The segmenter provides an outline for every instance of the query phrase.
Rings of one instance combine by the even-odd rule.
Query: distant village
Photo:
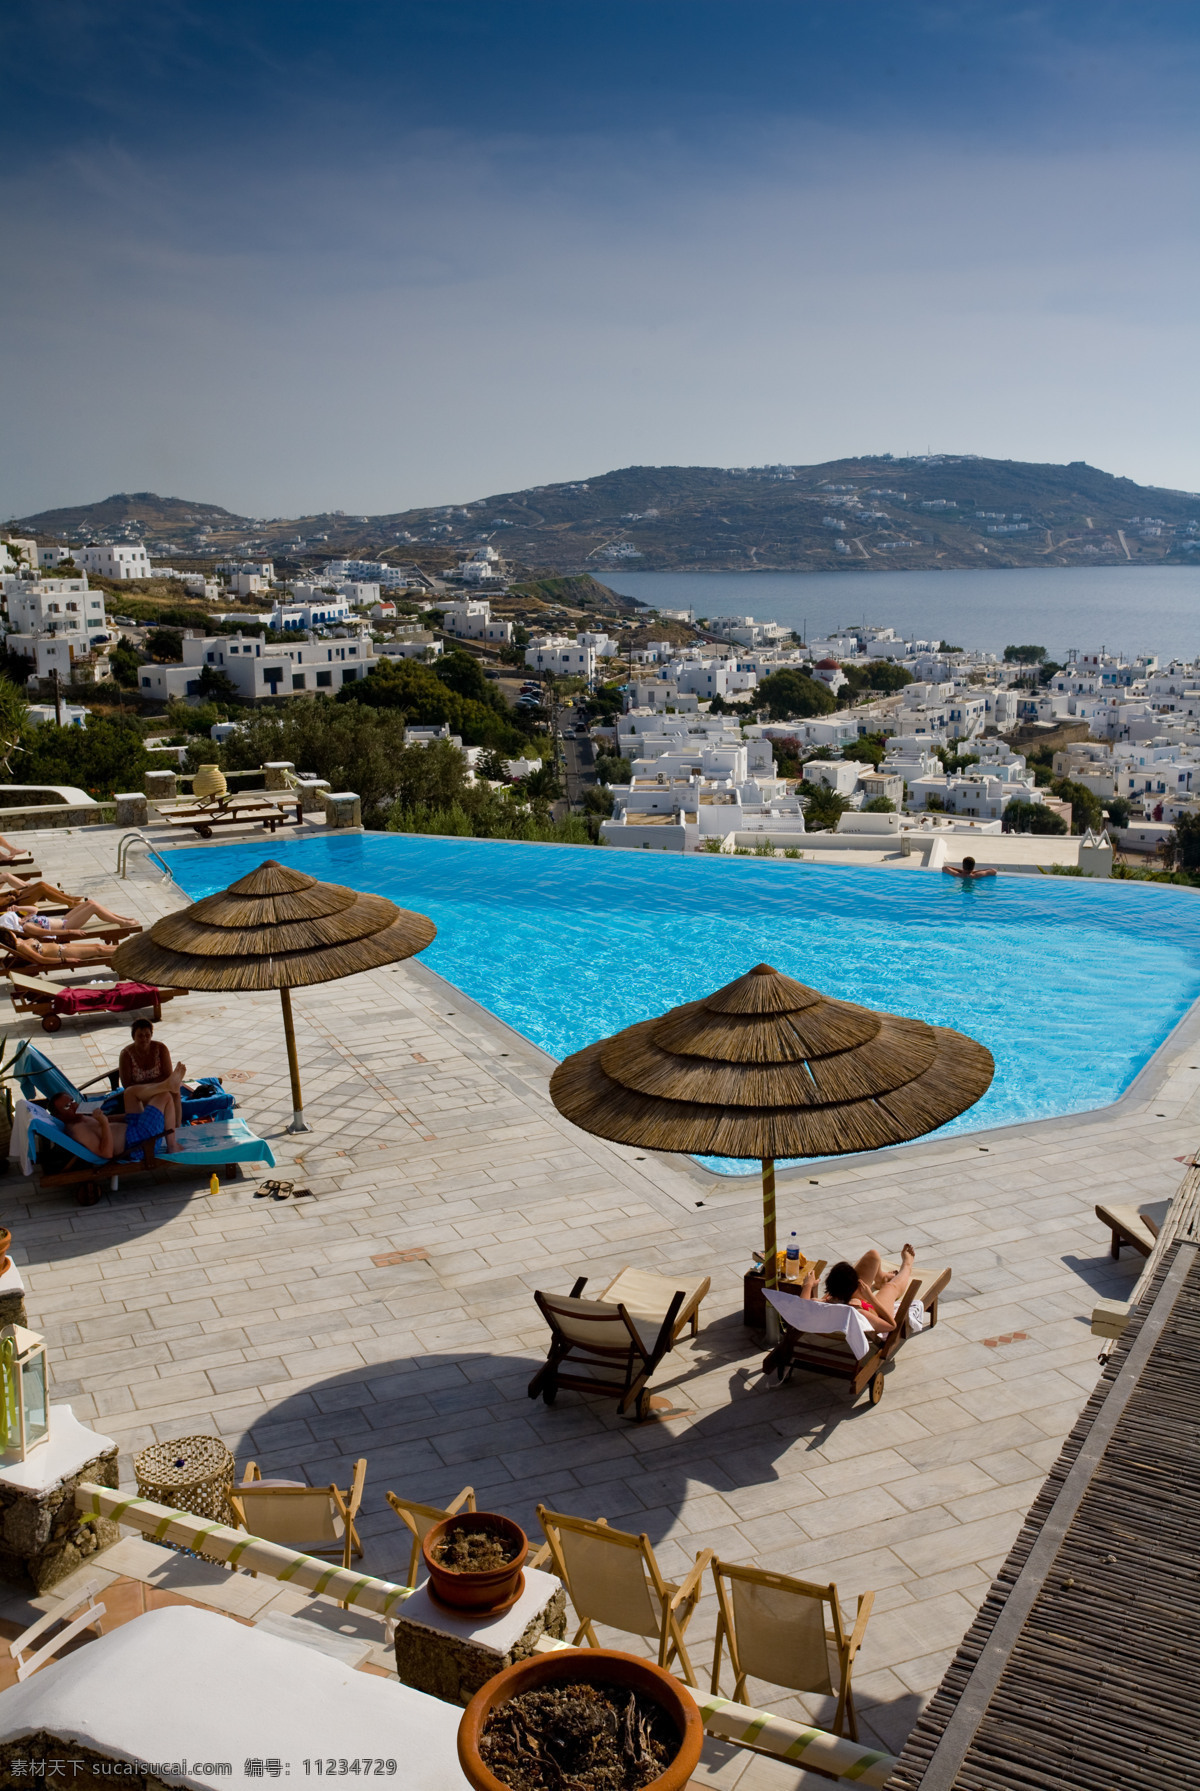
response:
[[[1164,857],[1180,820],[1200,821],[1200,665],[1118,657],[1097,645],[1070,651],[1062,666],[1046,666],[1038,648],[999,655],[865,624],[804,642],[778,623],[739,614],[698,619],[690,608],[644,611],[623,646],[616,625],[554,632],[525,628],[493,610],[512,583],[498,550],[479,546],[443,577],[381,561],[331,560],[282,586],[270,561],[234,561],[198,573],[153,563],[140,543],[103,541],[70,548],[15,537],[0,545],[8,653],[28,663],[27,695],[106,682],[113,647],[146,631],[105,606],[113,587],[163,579],[210,606],[212,632],[183,629],[178,663],[145,657],[138,667],[138,693],[146,702],[197,701],[206,693],[206,667],[245,705],[336,692],[390,657],[435,662],[448,650],[463,645],[490,664],[524,665],[527,680],[517,702],[535,703],[546,686],[582,695],[569,725],[588,742],[591,776],[612,801],[600,838],[615,847],[937,864],[979,841],[980,857],[1023,870],[1061,864],[1107,876],[1116,856]],[[826,712],[776,716],[780,673],[794,673],[829,692]],[[1065,781],[1095,798],[1095,826],[1073,827],[1072,803],[1053,791]],[[87,705],[34,704],[30,717],[86,725]],[[584,707],[597,687],[608,692],[605,714]],[[449,731],[417,727],[413,740],[442,737]],[[755,703],[764,687],[773,693],[770,708]],[[473,775],[479,749],[463,748]],[[657,620],[665,638],[647,638]]]

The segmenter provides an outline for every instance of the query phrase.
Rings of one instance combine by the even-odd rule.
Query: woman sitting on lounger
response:
[[[896,1329],[896,1310],[911,1281],[915,1262],[915,1249],[906,1242],[902,1252],[902,1267],[890,1275],[884,1272],[880,1252],[871,1249],[855,1264],[843,1261],[833,1265],[826,1274],[824,1303],[848,1304],[860,1310],[873,1330],[886,1335]],[[810,1271],[802,1283],[801,1298],[818,1299],[816,1276]]]
[[[71,939],[61,942],[47,938],[36,942],[14,932],[5,934],[3,941],[21,959],[33,967],[44,969],[82,967],[111,962],[118,945],[118,941],[95,939]]]
[[[86,1116],[79,1114],[77,1101],[66,1093],[54,1096],[48,1103],[49,1112],[64,1125],[71,1138],[98,1156],[109,1160],[121,1157],[136,1146],[162,1136],[168,1150],[175,1148],[175,1126],[185,1065],[175,1065],[169,1079],[159,1087],[125,1091],[126,1113],[124,1118],[111,1118],[99,1110]]]
[[[91,899],[78,902],[62,916],[49,916],[40,914],[31,906],[21,905],[0,915],[0,924],[15,932],[21,930],[26,937],[37,938],[49,933],[65,937],[79,935],[91,920],[99,920],[109,925],[137,931],[142,929],[135,920],[117,915],[114,911]]]

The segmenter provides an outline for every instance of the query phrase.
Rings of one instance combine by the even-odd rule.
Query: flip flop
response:
[[[254,1198],[263,1198],[286,1199],[290,1197],[294,1186],[294,1182],[271,1179],[261,1183],[256,1190]]]

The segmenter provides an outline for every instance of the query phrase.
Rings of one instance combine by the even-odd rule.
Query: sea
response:
[[[820,638],[856,622],[893,627],[910,638],[943,639],[959,647],[1000,652],[1009,644],[1044,645],[1052,659],[1063,663],[1069,650],[1103,649],[1129,657],[1145,654],[1190,660],[1200,657],[1200,567],[1129,567],[815,573],[761,572],[601,572],[597,575],[614,590],[653,607],[693,608],[699,618],[742,613],[788,626],[805,638]]]

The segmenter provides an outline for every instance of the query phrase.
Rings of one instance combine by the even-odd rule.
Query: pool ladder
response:
[[[129,855],[138,844],[145,848],[146,853],[162,870],[164,883],[173,881],[173,873],[153,843],[139,829],[124,835],[119,843],[117,857],[117,875],[122,881],[129,878]]]

